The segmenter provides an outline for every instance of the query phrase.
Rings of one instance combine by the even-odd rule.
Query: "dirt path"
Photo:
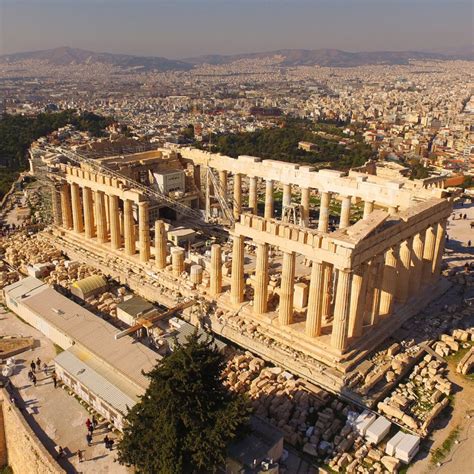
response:
[[[448,365],[448,379],[453,383],[454,391],[454,406],[446,409],[436,421],[435,429],[429,440],[429,451],[420,453],[420,459],[414,463],[409,470],[409,474],[469,474],[474,473],[474,383],[455,372],[455,363],[450,361]],[[454,445],[440,466],[431,464],[431,457],[434,450],[440,447],[456,427],[460,427],[459,443]]]

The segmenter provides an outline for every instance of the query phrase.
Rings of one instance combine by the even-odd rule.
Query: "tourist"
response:
[[[28,378],[31,382],[33,377],[33,372],[30,370],[28,373]]]
[[[32,381],[35,387],[36,387],[37,381],[37,379],[35,375],[33,373],[32,380]]]
[[[88,431],[90,431],[91,421],[88,417],[85,423],[86,426]]]
[[[84,455],[83,457],[84,451],[80,449],[77,452],[79,462],[82,463],[84,459]]]
[[[468,240],[467,246],[470,247],[471,245],[471,240]]]
[[[58,450],[57,459],[64,457],[64,448],[63,450],[62,446],[59,446]]]
[[[41,361],[39,357],[38,357],[36,361],[36,367],[39,369],[37,370],[41,370]]]
[[[92,440],[92,436],[90,432],[88,432],[86,436],[86,441],[87,439],[88,446],[91,446]]]
[[[88,428],[88,430],[91,434],[92,436],[94,429],[94,425],[91,423]]]
[[[112,439],[110,439],[108,445],[109,452],[110,451],[112,451],[114,443],[114,440]]]
[[[466,220],[467,218],[467,214],[464,214],[463,219]]]
[[[57,388],[57,377],[55,373],[53,373],[52,375],[53,385],[54,383],[54,388]]]
[[[107,449],[109,444],[110,440],[107,435],[106,435],[103,440],[105,448]]]
[[[32,361],[30,365],[31,369],[32,372],[35,373],[36,367],[36,365],[34,361]]]
[[[48,367],[46,363],[43,363],[43,371],[45,375],[47,375],[48,369]]]

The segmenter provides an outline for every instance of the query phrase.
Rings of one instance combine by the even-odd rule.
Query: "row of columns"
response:
[[[98,190],[94,191],[88,187],[81,188],[77,183],[62,183],[60,190],[60,197],[61,219],[55,217],[55,222],[61,221],[63,228],[70,229],[79,234],[84,233],[87,239],[96,238],[98,242],[103,244],[110,241],[111,248],[116,250],[122,247],[122,239],[124,244],[125,253],[130,256],[136,254],[136,246],[135,223],[133,213],[133,201],[129,199],[123,200],[123,225],[120,213],[119,196],[115,195],[107,195],[102,191]],[[139,255],[140,261],[144,263],[148,262],[151,256],[151,250],[149,222],[149,207],[148,202],[138,202],[138,225]],[[164,224],[160,221],[156,222],[157,235],[156,266],[161,269],[165,266],[166,252],[166,236],[164,230]]]
[[[330,203],[333,194],[329,192],[321,192],[320,213],[318,225],[318,231],[327,232],[329,227]],[[233,184],[233,213],[234,219],[238,220],[242,211],[242,174],[235,172]],[[272,219],[274,216],[274,180],[265,180],[265,196],[264,219]],[[258,178],[254,176],[249,176],[249,208],[253,214],[258,214],[258,201],[257,190]],[[340,223],[340,228],[344,228],[350,226],[351,196],[342,196]],[[302,219],[305,224],[309,223],[310,201],[310,189],[306,187],[301,187],[301,201]],[[283,183],[282,207],[291,205],[291,185]],[[219,181],[222,192],[227,195],[227,183],[228,173],[225,171],[219,171]],[[374,204],[371,200],[364,203],[364,218],[367,218],[369,214],[373,211]],[[388,209],[392,213],[397,212],[395,207]]]
[[[321,336],[323,323],[328,323],[332,317],[331,346],[342,351],[347,350],[349,338],[357,338],[362,336],[364,326],[373,326],[393,313],[396,303],[402,305],[411,297],[418,293],[422,284],[429,285],[433,279],[438,276],[444,243],[445,223],[436,224],[390,248],[354,269],[335,268],[330,264],[315,259],[312,263],[305,327],[305,333],[310,337]],[[283,256],[278,315],[280,325],[285,326],[293,323],[293,302],[296,253],[283,251]],[[268,281],[269,245],[263,242],[256,242],[256,265],[255,270],[253,312],[258,315],[268,312]],[[244,301],[245,282],[244,277],[244,236],[233,235],[231,287],[231,302],[237,305]],[[221,248],[217,245],[211,250],[211,293],[216,296],[223,288],[215,286],[213,275],[220,271],[221,261],[216,258]],[[221,282],[221,276],[215,280]]]

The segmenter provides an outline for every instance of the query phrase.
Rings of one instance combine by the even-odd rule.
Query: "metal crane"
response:
[[[223,232],[217,232],[215,228],[210,231],[211,225],[203,220],[203,216],[201,212],[190,207],[176,200],[157,190],[136,181],[99,163],[98,161],[85,156],[75,151],[70,150],[63,147],[46,147],[47,151],[63,155],[68,159],[77,164],[85,164],[95,171],[102,174],[119,180],[131,188],[139,190],[147,197],[151,200],[164,205],[174,210],[179,214],[198,221],[202,227],[204,232],[218,233],[222,234]],[[234,224],[233,216],[223,195],[217,180],[210,169],[207,171],[212,175],[211,179],[217,192],[217,198],[223,209],[224,217],[229,220],[230,226]]]

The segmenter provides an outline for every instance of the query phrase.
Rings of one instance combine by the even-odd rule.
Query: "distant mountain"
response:
[[[364,52],[350,52],[334,49],[319,49],[315,50],[295,49],[285,49],[267,52],[238,54],[232,55],[208,55],[178,60],[172,60],[160,57],[139,56],[124,54],[100,53],[69,47],[60,47],[55,49],[18,53],[0,56],[0,63],[13,63],[24,60],[41,60],[53,65],[61,66],[79,64],[108,64],[127,69],[134,68],[141,71],[154,70],[163,71],[192,69],[195,65],[206,64],[221,65],[244,59],[271,59],[286,67],[305,66],[312,66],[347,67],[380,64],[397,65],[409,64],[409,60],[423,60],[474,59],[472,52],[448,52],[390,51]]]
[[[348,67],[379,64],[401,65],[408,64],[410,60],[439,60],[458,59],[460,55],[450,55],[433,52],[403,51],[352,52],[348,52],[335,49],[319,49],[315,50],[295,49],[287,49],[268,52],[254,53],[231,55],[210,55],[184,59],[183,61],[189,63],[197,65],[206,63],[216,65],[225,64],[244,59],[277,59],[282,66],[311,66],[315,65],[333,67]]]
[[[17,53],[0,56],[0,63],[12,63],[25,60],[41,60],[53,65],[64,66],[78,64],[107,64],[123,68],[135,68],[141,70],[157,70],[161,71],[176,70],[190,70],[194,65],[181,61],[158,57],[144,57],[124,54],[100,53],[69,47],[60,47],[52,49],[30,52]]]

